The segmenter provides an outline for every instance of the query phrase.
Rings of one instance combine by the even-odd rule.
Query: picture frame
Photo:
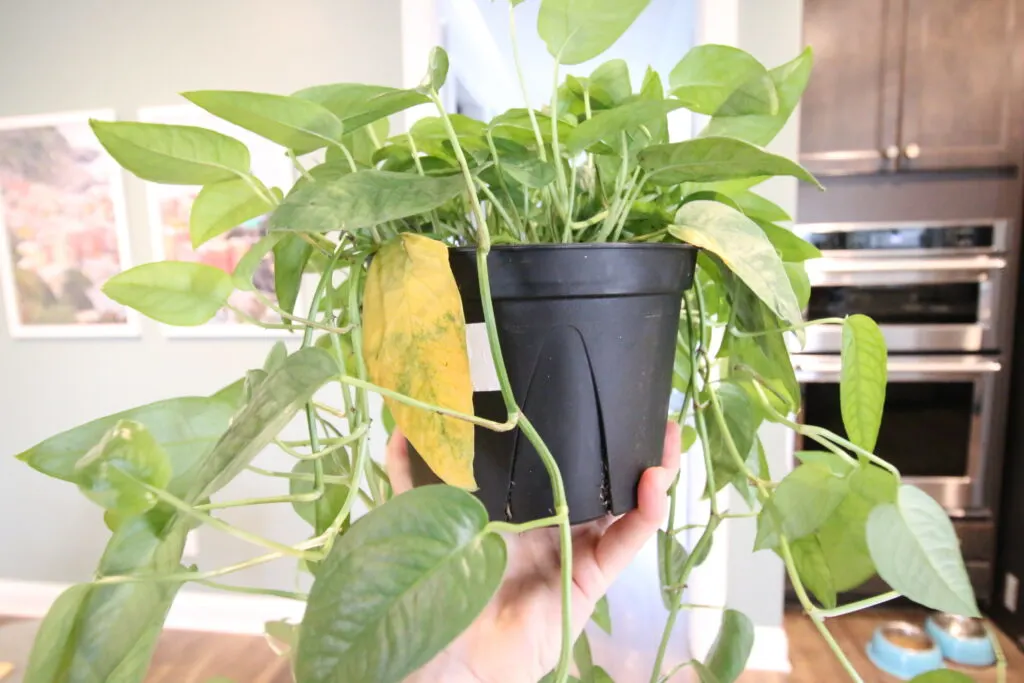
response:
[[[115,120],[114,109],[37,114],[0,118],[0,293],[8,333],[15,339],[104,338],[130,338],[140,336],[139,314],[105,297],[100,288],[108,278],[131,267],[132,263],[122,170],[100,145],[89,125],[89,119]]]

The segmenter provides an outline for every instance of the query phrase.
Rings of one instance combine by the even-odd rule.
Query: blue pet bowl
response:
[[[927,672],[944,668],[942,654],[932,638],[921,628],[905,622],[889,622],[876,629],[867,647],[867,655],[874,665],[884,672],[902,680],[908,680]]]
[[[925,630],[937,644],[946,660],[959,664],[976,667],[987,667],[995,664],[996,658],[992,644],[981,620],[974,618],[944,613],[938,613],[928,617],[925,623]]]

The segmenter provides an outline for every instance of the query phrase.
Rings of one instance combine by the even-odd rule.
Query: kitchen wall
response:
[[[116,108],[118,118],[132,118],[139,107],[176,104],[178,91],[206,88],[244,89],[286,93],[314,84],[351,80],[402,86],[400,0],[217,0],[138,1],[134,0],[45,0],[38,2],[2,3],[0,26],[0,116]],[[167,340],[151,321],[143,321],[142,338],[117,340],[15,340],[0,326],[0,579],[67,582],[89,579],[108,536],[98,509],[65,483],[50,480],[11,457],[51,434],[99,416],[166,397],[210,393],[262,362],[270,343],[258,340]],[[223,516],[259,533],[283,540],[300,540],[310,532],[303,522],[270,506],[233,511]],[[133,177],[125,177],[133,262],[140,263],[153,258],[143,184]],[[200,530],[199,556],[188,560],[208,569],[252,557],[253,548],[222,534]],[[286,587],[295,581],[293,561],[255,569],[240,579],[252,585]],[[241,498],[282,492],[278,483],[243,474],[223,495]]]

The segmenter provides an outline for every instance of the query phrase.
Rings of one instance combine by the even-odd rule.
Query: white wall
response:
[[[308,85],[344,81],[402,85],[402,61],[399,0],[215,0],[47,0],[20,2],[0,1],[0,116],[116,108],[119,118],[132,118],[139,107],[178,103],[175,92],[205,88],[246,89],[288,93]],[[69,582],[89,579],[109,534],[101,522],[100,510],[80,496],[72,485],[48,479],[10,456],[59,431],[112,412],[167,397],[210,393],[240,376],[247,368],[261,365],[270,343],[256,340],[167,340],[153,322],[143,321],[142,338],[122,340],[13,340],[1,325],[0,329],[0,578]],[[302,539],[310,529],[278,505],[227,512],[224,517],[260,533],[283,540]],[[151,261],[152,253],[142,182],[127,176],[126,187],[133,262]],[[216,532],[201,529],[198,565],[211,569],[259,554],[258,550]],[[294,562],[281,562],[237,577],[248,584],[288,588],[294,585]],[[254,475],[240,477],[222,495],[239,498],[283,492],[278,481],[269,484]]]

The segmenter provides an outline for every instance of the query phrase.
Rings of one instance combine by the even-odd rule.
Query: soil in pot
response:
[[[611,513],[617,515],[637,507],[637,485],[644,470],[660,463],[676,345],[682,293],[692,285],[697,250],[687,245],[574,244],[493,247],[488,263],[499,337],[515,398],[555,456],[563,476],[572,523],[582,523]],[[522,523],[554,514],[550,481],[539,455],[519,429],[503,433],[476,428],[475,468],[479,496],[492,519]],[[473,374],[475,414],[500,421],[507,418],[488,349],[479,294],[475,250],[452,249],[450,259],[465,309]],[[413,482],[422,485],[440,481],[413,452]]]

